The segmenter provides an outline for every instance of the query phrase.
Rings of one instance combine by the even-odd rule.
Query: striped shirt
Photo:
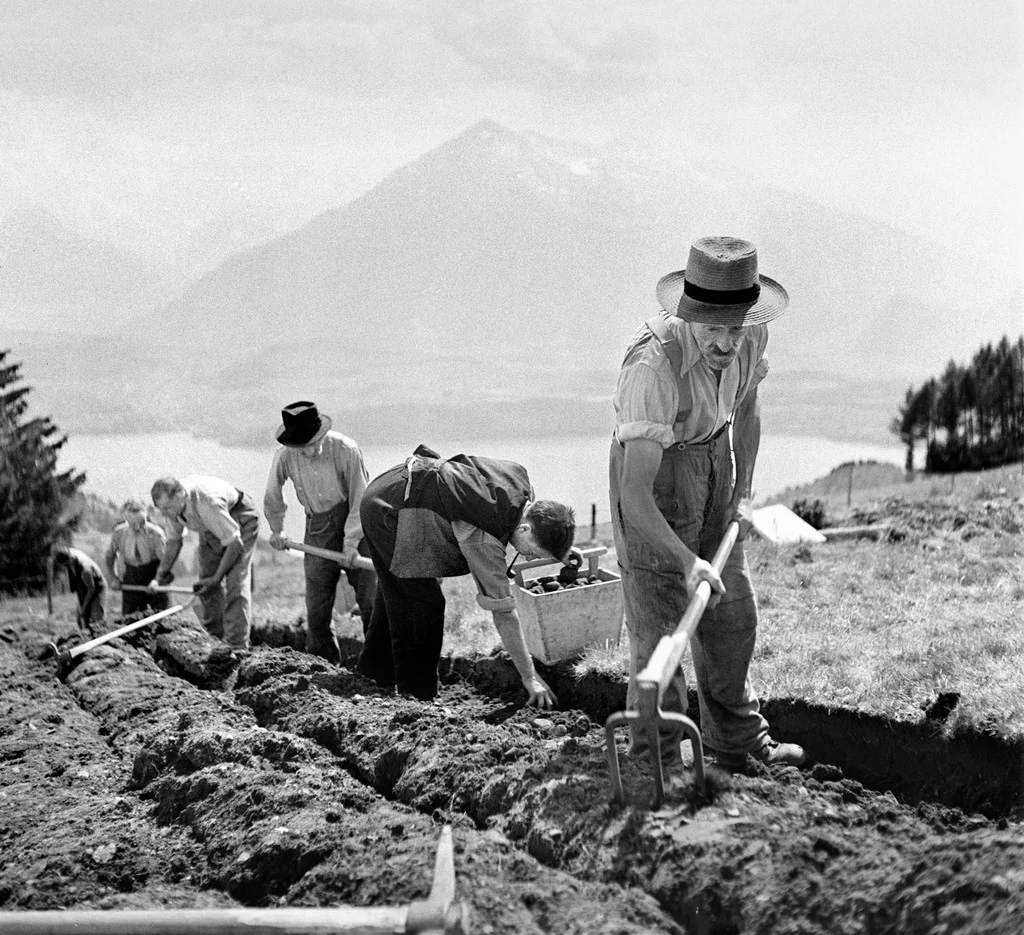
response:
[[[286,480],[291,480],[298,500],[308,515],[326,512],[345,500],[349,506],[344,535],[344,548],[356,549],[363,538],[359,513],[360,502],[368,481],[368,476],[359,447],[351,438],[332,430],[325,435],[316,456],[307,457],[300,448],[282,446],[275,452],[268,477],[264,500],[264,511],[272,533],[281,534],[287,507],[282,493]]]
[[[645,324],[636,332],[627,351],[613,398],[615,413],[615,437],[621,442],[638,439],[658,441],[664,449],[677,442],[697,443],[711,438],[731,417],[749,390],[758,385],[769,370],[765,349],[769,338],[766,325],[749,326],[736,358],[721,374],[720,382],[704,360],[688,323],[676,316],[668,316],[666,322],[682,349],[681,369],[676,375],[660,342]]]
[[[190,475],[180,480],[187,493],[185,505],[181,514],[173,519],[165,519],[168,540],[182,540],[186,528],[200,534],[207,533],[216,538],[224,547],[233,540],[242,541],[240,527],[229,511],[237,505],[241,497],[240,492],[231,484],[219,478],[199,475]]]

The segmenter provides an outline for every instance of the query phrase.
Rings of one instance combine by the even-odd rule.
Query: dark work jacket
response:
[[[462,454],[445,459],[427,456],[429,450],[421,447],[408,464],[405,500],[399,510],[395,549],[391,570],[399,577],[450,577],[468,574],[470,569],[460,549],[451,524],[456,521],[464,521],[485,531],[506,546],[520,519],[533,494],[526,468],[514,462]]]

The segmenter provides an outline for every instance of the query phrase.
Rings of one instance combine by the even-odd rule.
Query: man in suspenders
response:
[[[331,619],[342,568],[355,594],[364,633],[370,622],[376,588],[376,573],[352,565],[358,555],[369,556],[360,523],[360,503],[368,478],[361,451],[354,439],[332,429],[332,421],[312,401],[297,401],[281,410],[282,423],[275,436],[281,447],[275,453],[266,486],[263,509],[271,531],[269,544],[278,551],[285,548],[283,525],[287,509],[282,487],[290,478],[298,500],[305,512],[304,544],[341,552],[345,560],[344,567],[335,561],[310,554],[304,555],[305,598],[307,613],[307,651],[339,664],[340,650]]]
[[[164,554],[159,563],[154,581],[158,585],[168,585],[173,579],[172,569],[181,551],[183,537],[190,530],[198,535],[196,554],[199,576],[193,587],[200,598],[202,624],[210,634],[222,640],[238,652],[248,652],[250,645],[252,567],[259,524],[259,515],[249,497],[232,484],[217,477],[190,475],[179,480],[171,476],[160,478],[152,485],[151,496],[154,504],[163,515],[167,538]]]
[[[685,270],[665,275],[656,286],[663,312],[641,326],[627,350],[614,397],[616,423],[610,456],[610,490],[614,537],[621,571],[631,655],[628,706],[636,706],[636,674],[644,668],[661,637],[673,632],[699,582],[708,581],[713,596],[691,640],[703,742],[724,768],[741,769],[750,755],[768,764],[802,765],[806,758],[801,747],[772,740],[748,675],[756,638],[757,608],[742,541],[736,543],[720,577],[710,562],[731,520],[740,520],[740,540],[751,527],[751,482],[761,433],[756,387],[768,372],[766,323],[782,314],[789,300],[781,285],[757,273],[757,250],[750,242],[728,237],[706,237],[693,242]],[[686,713],[686,682],[680,669],[661,703],[665,710]],[[681,763],[681,728],[662,728],[661,749],[667,766]],[[649,748],[644,725],[633,721],[631,753],[642,754]]]

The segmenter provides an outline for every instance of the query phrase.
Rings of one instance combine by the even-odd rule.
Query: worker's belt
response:
[[[668,450],[675,450],[682,451],[688,449],[705,447],[709,446],[714,442],[728,429],[730,422],[728,421],[709,438],[703,441],[697,442],[676,442],[668,446]]]

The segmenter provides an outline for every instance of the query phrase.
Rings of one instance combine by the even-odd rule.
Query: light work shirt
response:
[[[311,458],[304,455],[302,449],[282,446],[275,452],[268,477],[264,500],[264,512],[272,532],[278,534],[282,532],[287,506],[283,496],[283,487],[286,480],[291,479],[298,500],[308,515],[326,512],[345,500],[349,503],[349,510],[344,533],[344,547],[356,549],[362,539],[359,506],[368,481],[368,476],[359,447],[351,438],[332,430],[323,437],[318,454]]]
[[[164,531],[153,522],[147,521],[137,533],[127,522],[120,523],[114,527],[104,559],[108,569],[114,569],[118,557],[125,563],[136,566],[150,563],[163,557],[166,537]]]
[[[511,582],[506,573],[506,548],[497,538],[467,521],[452,521],[451,526],[477,587],[478,592],[476,599],[479,606],[488,611],[508,612],[516,609],[516,600],[511,591]]]
[[[190,475],[180,480],[187,494],[184,510],[179,516],[165,521],[168,540],[182,540],[186,528],[199,534],[208,533],[217,539],[225,547],[232,541],[242,542],[240,526],[230,514],[230,510],[239,504],[241,496],[236,487],[224,480],[214,477],[199,475]]]
[[[613,398],[616,425],[615,436],[620,443],[641,438],[657,441],[664,449],[675,443],[698,443],[707,440],[726,424],[747,393],[759,384],[770,368],[765,353],[769,333],[765,324],[747,327],[737,358],[722,372],[720,382],[703,359],[688,323],[676,316],[668,316],[665,321],[681,346],[682,360],[678,375],[672,372],[673,367],[660,342],[645,324],[636,332],[626,353]]]

